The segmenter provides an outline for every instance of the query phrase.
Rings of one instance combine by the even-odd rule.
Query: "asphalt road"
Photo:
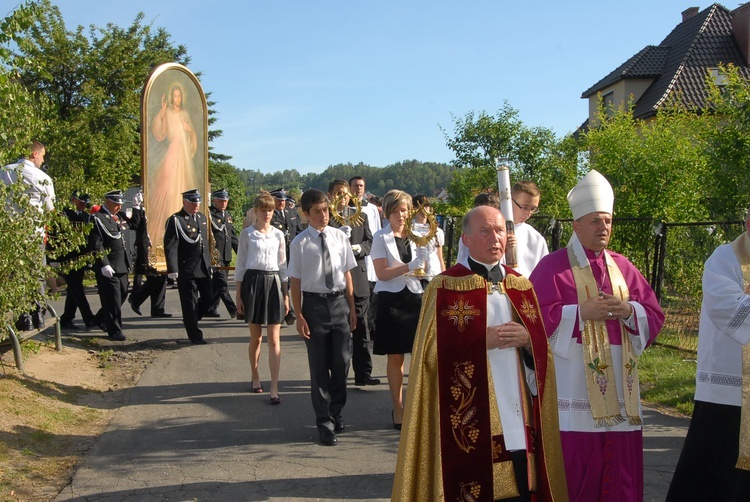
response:
[[[124,329],[128,340],[122,343],[158,348],[158,356],[144,372],[136,387],[125,391],[124,403],[96,444],[87,454],[69,485],[57,496],[56,501],[333,501],[338,500],[389,501],[400,433],[392,428],[390,399],[385,377],[385,357],[375,355],[373,376],[382,379],[381,385],[362,388],[354,387],[351,372],[347,404],[343,411],[347,426],[335,448],[319,445],[310,398],[308,363],[304,343],[292,327],[283,327],[281,334],[282,355],[280,393],[282,405],[272,407],[268,400],[269,377],[265,342],[261,354],[261,375],[265,394],[250,394],[250,375],[247,351],[249,332],[246,324],[230,319],[222,306],[223,319],[205,319],[201,325],[209,345],[190,346],[182,326],[177,291],[170,288],[167,299],[168,311],[176,315],[168,320],[137,316],[124,304]],[[645,501],[663,501],[683,442],[688,420],[666,416],[649,409],[644,419]],[[93,289],[88,296],[93,308],[99,301]],[[89,336],[104,336],[93,331]]]

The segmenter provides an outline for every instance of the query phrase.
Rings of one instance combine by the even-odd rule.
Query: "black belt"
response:
[[[335,291],[326,293],[322,293],[310,292],[303,291],[303,296],[309,296],[327,299],[335,298],[344,294],[344,290]]]

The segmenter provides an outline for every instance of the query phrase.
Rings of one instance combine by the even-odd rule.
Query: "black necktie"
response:
[[[333,274],[331,261],[330,254],[326,241],[326,236],[324,232],[320,232],[321,243],[323,254],[323,260],[325,280],[326,289],[333,290],[334,284]]]

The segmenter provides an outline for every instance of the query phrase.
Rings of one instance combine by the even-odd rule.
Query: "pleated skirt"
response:
[[[284,318],[284,303],[280,277],[278,272],[256,270],[248,269],[245,273],[243,278],[241,294],[245,308],[245,317],[248,323],[261,325],[274,324],[281,324]]]

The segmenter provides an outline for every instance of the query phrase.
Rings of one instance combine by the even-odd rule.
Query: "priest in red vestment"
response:
[[[397,501],[492,501],[496,500],[543,501],[568,501],[557,419],[557,403],[554,366],[536,297],[530,281],[500,263],[506,245],[505,220],[498,209],[483,205],[470,211],[464,218],[462,240],[469,252],[466,258],[431,281],[424,294],[421,315],[413,350],[406,403],[392,498]]]
[[[643,464],[642,417],[638,376],[638,357],[656,337],[664,322],[664,315],[650,286],[640,272],[624,257],[605,248],[611,238],[614,197],[609,181],[593,169],[567,194],[573,217],[574,235],[569,245],[543,258],[530,277],[538,297],[556,367],[559,421],[569,497],[577,501],[643,501]]]

